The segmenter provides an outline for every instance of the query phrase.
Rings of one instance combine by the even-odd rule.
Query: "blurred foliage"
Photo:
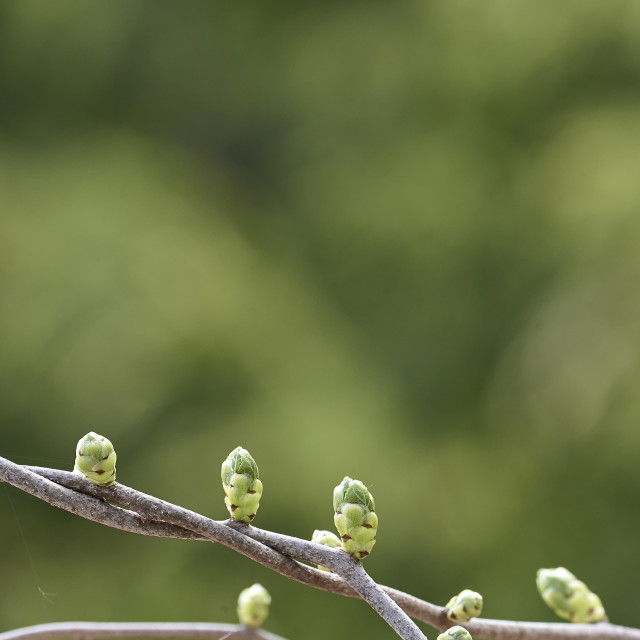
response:
[[[536,568],[564,564],[599,594],[612,621],[635,626],[640,434],[640,295],[640,183],[637,172],[640,131],[640,4],[623,0],[513,3],[506,0],[300,4],[146,0],[7,0],[0,5],[0,454],[19,462],[72,469],[76,440],[91,429],[112,439],[118,453],[118,481],[221,519],[225,517],[219,465],[235,446],[246,446],[257,460],[265,489],[256,525],[303,537],[332,526],[331,490],[346,475],[363,480],[374,494],[380,521],[378,543],[366,566],[376,580],[442,604],[466,586],[483,593],[486,617],[552,620],[535,589]],[[0,629],[62,619],[234,621],[238,592],[257,580],[274,598],[267,628],[286,637],[393,636],[367,605],[293,584],[221,546],[142,538],[85,522],[9,488],[0,494]]]

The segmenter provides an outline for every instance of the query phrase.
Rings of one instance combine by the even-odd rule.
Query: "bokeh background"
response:
[[[227,3],[195,0],[5,0],[0,7],[0,454],[17,462],[71,469],[76,441],[91,429],[115,441],[120,482],[220,519],[226,517],[219,475],[220,462],[238,444],[252,451],[266,489],[255,525],[308,539],[315,528],[332,528],[331,490],[347,474],[365,481],[374,494],[381,523],[376,547],[365,565],[376,580],[441,604],[464,587],[484,593],[486,617],[554,620],[534,589],[537,567],[566,565],[600,595],[613,622],[637,626],[640,415],[640,4],[631,0],[334,2]],[[86,522],[10,488],[0,492],[0,629],[57,620],[182,620],[234,622],[239,590],[259,580],[275,597],[266,629],[291,638],[394,637],[384,622],[364,604],[297,585],[218,545],[143,538]]]

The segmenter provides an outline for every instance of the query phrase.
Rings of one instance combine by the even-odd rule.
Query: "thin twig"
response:
[[[147,622],[125,623],[90,622],[58,622],[31,626],[0,633],[0,640],[45,640],[53,638],[71,638],[77,640],[93,640],[115,638],[198,638],[214,639],[233,638],[233,640],[286,640],[280,636],[258,629],[241,625],[209,623],[165,623]]]
[[[420,640],[426,638],[422,632],[408,616],[372,578],[368,575],[359,561],[348,556],[348,566],[346,570],[340,567],[339,571],[342,578],[352,586],[358,593],[396,632],[401,638]]]
[[[326,566],[342,574],[345,568],[339,559],[347,554],[308,541],[259,529],[250,525],[229,521],[214,521],[198,514],[116,483],[108,488],[93,485],[80,476],[69,472],[37,467],[22,467],[0,457],[0,481],[6,481],[54,505],[107,525],[141,534],[219,542],[294,580],[319,589],[351,597],[363,597],[349,583],[335,573],[327,573],[297,562],[294,558]],[[640,630],[606,623],[589,624],[519,622],[485,619],[476,619],[463,624],[475,638],[492,638],[496,640],[570,640],[581,638],[592,640],[640,640]],[[441,630],[451,626],[443,608],[393,588],[377,585],[408,615]],[[103,509],[96,508],[96,503],[101,503]],[[257,545],[244,544],[242,540]]]
[[[167,524],[172,523],[188,531],[190,535],[198,535],[211,542],[219,542],[276,571],[284,576],[314,587],[326,590],[322,583],[328,584],[339,593],[342,587],[345,595],[357,596],[356,592],[336,576],[297,562],[290,555],[277,551],[255,539],[231,528],[228,521],[215,521],[183,508],[117,483],[109,487],[101,487],[90,483],[80,476],[71,472],[37,467],[22,467],[15,465],[14,474],[23,469],[48,479],[54,483],[100,500],[119,505],[128,510],[133,510],[142,516],[142,522],[160,521]],[[321,557],[321,561],[332,563],[337,551],[314,544]],[[3,459],[0,457],[0,480],[2,477]],[[250,541],[249,546],[242,543],[243,539]]]

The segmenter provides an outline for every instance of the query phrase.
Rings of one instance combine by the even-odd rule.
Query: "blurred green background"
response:
[[[332,488],[347,474],[365,481],[375,496],[380,525],[377,545],[365,566],[376,580],[441,604],[466,586],[484,593],[486,617],[554,620],[534,589],[537,567],[566,565],[600,595],[613,622],[637,626],[640,416],[640,3],[629,1],[436,0],[417,2],[237,3],[149,0],[7,0],[0,3],[0,454],[17,462],[71,469],[76,441],[90,429],[108,436],[117,446],[118,481],[219,519],[226,517],[218,468],[237,444],[252,451],[266,489],[255,525],[308,539],[315,528],[332,528]],[[221,546],[144,538],[84,521],[10,488],[0,493],[0,630],[60,619],[234,621],[239,590],[259,580],[275,597],[267,629],[290,638],[395,637],[365,604],[292,583]]]

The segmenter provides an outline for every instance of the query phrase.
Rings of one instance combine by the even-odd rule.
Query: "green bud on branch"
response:
[[[575,623],[592,623],[607,620],[606,614],[598,596],[589,590],[587,586],[564,567],[559,567],[552,569],[541,569],[537,571],[536,584],[539,592],[546,604],[560,617]]]
[[[255,583],[250,587],[243,590],[239,596],[237,606],[237,613],[240,623],[246,625],[253,627],[257,627],[261,625],[268,616],[271,602],[271,597],[267,590],[259,583]]]
[[[472,640],[472,636],[467,630],[460,626],[453,626],[437,636],[437,640]]]
[[[222,484],[226,495],[225,502],[231,517],[237,521],[251,522],[256,514],[264,487],[258,477],[258,467],[249,452],[241,447],[236,447],[222,464],[221,472]]]
[[[333,496],[334,516],[334,523],[341,537],[342,547],[349,553],[359,559],[366,557],[370,552],[375,543],[378,524],[378,520],[375,510],[374,500],[367,488],[362,482],[347,477],[335,488]]]
[[[89,432],[77,443],[74,472],[84,476],[88,481],[101,486],[108,486],[114,483],[116,476],[116,454],[112,443],[106,438],[94,432]]]
[[[483,599],[480,594],[469,589],[465,589],[447,603],[446,608],[446,614],[449,619],[456,622],[467,622],[473,618],[481,615],[483,604]]]
[[[311,541],[332,548],[337,548],[341,547],[341,540],[336,535],[329,531],[323,530],[314,530]],[[325,571],[330,571],[329,569],[320,565],[317,565],[318,569]]]

